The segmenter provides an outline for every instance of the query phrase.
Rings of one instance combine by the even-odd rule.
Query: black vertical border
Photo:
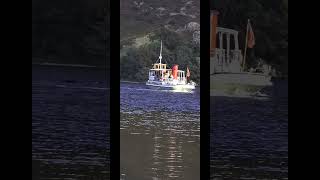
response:
[[[109,100],[110,104],[110,179],[113,180],[113,179],[118,180],[120,179],[120,76],[119,78],[120,72],[120,62],[119,58],[120,36],[120,1],[111,0],[107,0],[108,2],[108,9],[106,9],[110,11],[110,18],[109,16],[110,24],[110,42],[106,42],[110,44],[110,60],[109,58],[110,64],[110,98]]]
[[[200,170],[201,175],[200,180],[210,179],[210,1],[214,1],[212,0],[200,1],[200,23],[201,27],[200,48],[200,57],[201,61],[200,68],[200,118],[200,159],[201,163]]]

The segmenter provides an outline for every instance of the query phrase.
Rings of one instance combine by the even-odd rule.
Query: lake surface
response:
[[[42,66],[33,65],[32,76],[32,153],[33,169],[37,170],[40,179],[108,179],[110,163],[109,158],[110,144],[109,135],[109,81],[105,70],[93,68]],[[165,90],[149,89],[143,84],[121,83],[120,96],[120,163],[121,179],[137,180],[152,179],[200,179],[200,116],[199,91],[192,93],[182,93]],[[271,95],[268,99],[237,97],[211,97],[211,118],[210,149],[211,179],[288,179],[288,107],[287,82],[278,81],[274,88],[265,90]]]
[[[33,171],[39,179],[75,179],[79,180],[94,179],[108,179],[110,162],[109,153],[110,149],[109,142],[109,97],[109,82],[106,70],[94,68],[74,67],[46,66],[32,65],[32,155]]]
[[[121,105],[120,112],[120,165],[121,179],[135,180],[154,179],[186,179],[195,180],[200,179],[200,116],[199,89],[192,93],[175,92],[168,90],[149,89],[145,84],[133,83],[121,83],[120,94],[120,101]]]
[[[211,152],[210,156],[211,172],[211,179],[221,180],[226,179],[288,179],[288,81],[274,81],[274,87],[264,90],[270,97],[266,99],[247,97],[211,97],[211,127],[210,140]]]

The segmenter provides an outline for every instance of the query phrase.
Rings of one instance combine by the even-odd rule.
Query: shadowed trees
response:
[[[107,5],[108,1],[102,0],[89,1],[85,0],[76,0],[64,1],[60,0],[56,1],[52,0],[32,0],[32,57],[43,59],[43,61],[51,61],[61,63],[74,63],[85,64],[106,65],[106,55],[109,48],[107,42],[109,37],[108,22],[109,24],[108,16],[109,14]]]

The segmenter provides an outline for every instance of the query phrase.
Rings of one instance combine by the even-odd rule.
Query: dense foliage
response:
[[[211,8],[219,11],[220,12],[218,25],[222,27],[235,29],[239,31],[239,38],[240,48],[244,50],[244,44],[247,19],[250,19],[255,34],[256,46],[252,49],[248,49],[248,63],[254,63],[256,59],[261,58],[273,66],[279,71],[285,74],[288,74],[288,0],[211,0],[212,4]]]
[[[151,42],[137,48],[132,46],[127,52],[125,56],[121,57],[120,62],[120,75],[122,80],[141,81],[146,81],[148,77],[148,71],[157,60],[159,56],[160,46],[160,39],[163,43],[163,63],[165,63],[171,68],[175,64],[179,64],[179,69],[184,70],[188,67],[190,70],[191,76],[191,80],[195,81],[199,83],[200,75],[200,65],[199,50],[199,46],[193,43],[190,39],[186,38],[181,34],[163,28],[153,34],[150,38],[150,41]]]

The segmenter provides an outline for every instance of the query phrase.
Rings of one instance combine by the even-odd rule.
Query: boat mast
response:
[[[162,52],[162,39],[161,42],[161,46],[159,58],[160,62],[160,68],[163,68],[161,66]]]

